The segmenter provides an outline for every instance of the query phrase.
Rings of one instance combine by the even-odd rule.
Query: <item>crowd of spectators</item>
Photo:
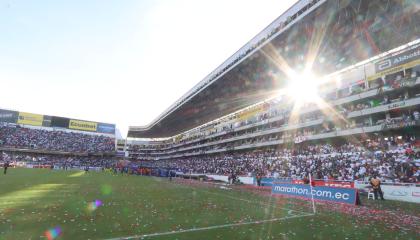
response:
[[[4,151],[0,153],[0,162],[10,162],[14,165],[20,163],[29,164],[35,166],[50,166],[52,165],[61,168],[68,168],[93,167],[101,167],[108,168],[113,166],[117,161],[114,157],[92,156],[81,156],[52,154],[36,153],[14,152]]]
[[[315,103],[307,103],[300,107],[300,116],[291,120],[291,113],[293,109],[293,103],[292,99],[285,98],[281,99],[275,99],[256,107],[262,111],[257,111],[251,108],[248,111],[257,113],[243,119],[240,114],[231,116],[205,127],[208,130],[197,129],[187,134],[183,134],[175,138],[151,145],[136,145],[130,146],[130,150],[134,152],[146,149],[163,150],[181,146],[196,146],[208,142],[208,140],[216,141],[226,139],[235,136],[243,135],[241,128],[248,125],[257,124],[256,128],[247,130],[246,132],[256,132],[293,124],[300,124],[318,120],[328,119]],[[375,89],[379,91],[378,95],[364,99],[360,101],[335,105],[331,102],[330,104],[340,116],[345,117],[351,112],[362,110],[409,99],[420,96],[417,88],[410,88],[416,84],[420,72],[409,69],[404,77],[399,73],[379,79],[380,84],[372,84],[368,87],[363,83],[337,90],[325,95],[323,98],[330,101]],[[303,129],[299,135],[304,136],[338,130],[348,129],[358,127],[364,127],[382,124],[386,119],[380,119],[373,122],[361,119],[356,121],[348,121],[334,126],[325,124],[322,128],[314,129]],[[407,117],[417,121],[419,120],[419,111],[418,109],[406,115]],[[392,121],[388,117],[385,121]],[[215,136],[212,140],[209,138]],[[250,115],[245,113],[246,116]]]
[[[329,144],[308,145],[294,149],[272,149],[256,150],[249,152],[239,152],[218,154],[199,157],[152,161],[140,161],[136,164],[148,167],[168,168],[183,172],[214,174],[232,174],[254,176],[258,173],[273,177],[289,177],[299,179],[306,177],[310,173],[315,177],[319,179],[358,180],[365,180],[374,175],[378,175],[385,180],[400,182],[420,182],[420,142],[413,138],[396,137],[383,138],[354,143],[346,143],[336,146]]]
[[[152,161],[140,160],[133,160],[128,164],[133,168],[164,168],[186,173],[212,174],[227,175],[256,176],[257,174],[267,177],[288,177],[296,179],[303,179],[310,173],[314,178],[321,179],[352,180],[366,180],[370,177],[377,175],[385,181],[420,183],[420,141],[413,137],[394,136],[388,137],[383,137],[361,140],[353,139],[352,143],[348,141],[333,145],[329,143],[317,144],[299,144],[289,148],[266,148],[243,152],[234,152],[173,159]],[[0,156],[0,160],[14,162],[23,162],[34,165],[51,165],[64,168],[91,167],[111,168],[117,165],[118,161],[111,157],[89,156],[72,156],[32,153],[4,152]]]
[[[178,154],[198,154],[204,151],[209,151],[226,148],[227,149],[240,147],[252,144],[265,143],[272,141],[282,140],[284,142],[289,142],[300,143],[306,141],[310,136],[327,133],[335,131],[357,128],[375,126],[381,126],[383,130],[390,129],[395,129],[416,126],[420,125],[420,114],[418,110],[415,110],[411,113],[406,111],[400,112],[400,117],[382,119],[372,122],[367,118],[362,118],[358,121],[339,122],[325,121],[303,128],[287,132],[287,131],[239,139],[235,140],[235,138],[271,130],[282,126],[280,122],[273,122],[257,128],[240,132],[231,132],[218,137],[206,139],[201,141],[197,141],[177,149],[171,149],[169,144],[165,149],[164,145],[157,145],[162,147],[158,149],[152,147],[148,148],[151,151],[145,151],[146,145],[139,146],[135,145],[129,148],[130,152],[135,155],[136,151],[141,154],[140,157],[145,156],[152,157],[169,155]],[[160,149],[160,153],[155,151]]]
[[[49,130],[21,127],[18,125],[3,124],[5,125],[0,125],[0,147],[18,148],[65,152],[77,152],[102,153],[115,151],[115,138],[103,135],[98,135],[86,134],[75,132],[67,132],[59,130]]]

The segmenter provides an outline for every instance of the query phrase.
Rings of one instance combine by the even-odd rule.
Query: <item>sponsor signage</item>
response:
[[[402,102],[395,103],[388,105],[388,108],[389,110],[403,107],[407,104],[406,103],[405,101],[400,101]]]
[[[420,58],[420,47],[417,47],[417,48],[409,50],[410,51],[404,52],[399,54],[375,63],[375,69],[376,73],[381,72],[400,65],[416,60]]]
[[[303,184],[281,183],[274,183],[272,187],[272,193],[291,196],[304,198],[311,199],[312,197],[316,200],[329,201],[333,202],[350,204],[355,205],[357,196],[357,190],[353,188],[342,188],[322,186],[316,186],[312,187],[308,184]]]
[[[294,142],[297,143],[301,143],[307,140],[307,137],[305,136],[297,136],[299,137],[295,137]]]
[[[420,193],[419,187],[413,186],[400,186],[382,185],[381,188],[384,193],[384,198],[386,199],[397,200],[413,202],[420,203],[420,197],[419,193]]]
[[[271,186],[275,183],[274,182],[278,183],[276,182],[283,182],[290,183],[293,181],[290,179],[281,179],[273,178],[263,177],[262,179],[261,177],[261,182],[262,186]],[[257,182],[255,176],[254,179],[254,184],[258,183]]]
[[[1,110],[0,108],[0,122],[12,123],[16,123],[18,118],[18,112],[14,111],[6,110]]]
[[[123,151],[117,151],[116,156],[120,157],[124,157],[125,156],[125,152]]]
[[[418,125],[420,125],[420,121],[416,121],[415,120],[411,121],[402,121],[394,123],[384,123],[383,129],[395,129],[399,128],[410,127]]]
[[[331,181],[315,180],[314,182],[314,186],[323,186],[330,187],[347,188],[354,188],[354,182],[342,181]]]
[[[257,106],[251,109],[247,110],[244,112],[238,113],[238,119],[241,121],[245,120],[258,114],[266,110],[267,109],[266,105],[260,105],[262,106]]]
[[[401,82],[400,86],[403,87],[411,87],[415,85],[416,85],[416,79],[407,79],[409,80],[405,80]]]
[[[321,180],[313,180],[312,183],[313,186],[325,186],[330,187],[349,188],[354,188],[354,182],[347,181],[343,181],[327,180],[329,181]],[[304,184],[306,183],[302,180],[292,180],[292,182],[290,183],[297,184]]]
[[[400,197],[407,196],[409,193],[406,191],[404,191],[400,189],[398,189],[391,191],[389,194],[392,196]]]
[[[45,127],[50,127],[51,125],[51,116],[44,115],[43,124],[41,124]]]
[[[0,122],[11,123],[15,123],[19,124],[36,126],[65,128],[85,131],[96,132],[114,134],[116,129],[115,124],[101,123],[87,121],[77,120],[66,118],[54,116],[43,115],[24,112],[20,112],[0,109]]]
[[[42,115],[29,113],[23,112],[19,112],[18,119],[17,123],[20,124],[38,126],[42,126],[44,116]]]
[[[418,185],[414,184],[406,184],[402,185],[390,184],[381,184],[381,188],[383,192],[384,196],[385,199],[410,202],[419,203],[420,203],[420,188]],[[356,182],[356,188],[366,191],[370,190],[370,184],[366,183],[364,183]]]
[[[98,123],[97,126],[97,131],[103,133],[110,133],[114,134],[115,132],[115,125],[113,124]]]
[[[261,178],[261,182],[262,186],[272,186],[275,179],[273,178]],[[256,180],[255,181],[256,183]]]
[[[388,58],[375,63],[375,74],[368,77],[368,81],[374,80],[386,75],[392,74],[410,68],[414,67],[420,64],[420,54],[419,56],[420,47],[416,48],[408,51]]]
[[[302,180],[292,180],[291,182],[294,184],[304,184],[306,183]]]
[[[54,127],[67,128],[69,127],[69,123],[70,119],[61,117],[52,116],[51,119],[51,126]]]
[[[97,130],[97,124],[96,122],[92,122],[77,120],[70,119],[69,124],[69,129],[74,129],[78,130],[89,131],[96,132]]]

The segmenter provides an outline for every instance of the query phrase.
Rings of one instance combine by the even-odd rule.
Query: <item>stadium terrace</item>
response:
[[[144,127],[131,127],[128,133],[128,137],[139,138],[156,138],[171,137],[254,104],[258,103],[278,94],[275,90],[285,88],[291,65],[296,72],[304,71],[307,65],[313,66],[311,70],[317,75],[323,76],[335,73],[376,56],[380,55],[418,39],[420,31],[417,25],[418,17],[414,12],[417,8],[409,1],[403,3],[392,1],[388,1],[385,9],[382,1],[334,1],[300,1],[282,15],[198,84],[151,123]],[[362,80],[363,76],[358,75],[355,80]]]
[[[219,111],[213,111],[208,96],[206,105],[195,103],[198,95],[218,96],[231,87],[221,85],[217,93],[200,93],[167,111],[166,115],[145,128],[131,127],[128,133],[128,137],[143,136],[143,140],[129,139],[126,146],[130,159],[152,167],[174,168],[183,172],[191,172],[203,174],[234,174],[255,176],[259,172],[267,176],[296,177],[301,179],[311,173],[322,179],[357,180],[366,180],[374,175],[379,175],[391,182],[418,182],[418,162],[419,92],[420,62],[417,53],[420,48],[418,39],[402,34],[406,39],[394,45],[395,35],[389,42],[371,41],[369,27],[359,40],[366,41],[363,45],[367,49],[362,56],[358,56],[358,51],[343,51],[342,46],[352,46],[353,37],[343,38],[337,33],[351,26],[355,27],[354,22],[370,24],[376,26],[375,21],[386,22],[366,13],[377,6],[375,1],[357,1],[359,12],[353,16],[366,14],[364,20],[353,21],[352,15],[356,2],[340,5],[340,10],[331,12],[330,18],[334,20],[324,28],[336,29],[326,32],[333,43],[339,35],[338,45],[332,44],[314,57],[313,70],[319,77],[315,90],[318,95],[316,101],[298,103],[299,99],[287,93],[287,72],[280,60],[296,67],[295,72],[303,71],[305,66],[301,63],[311,52],[307,42],[293,41],[304,37],[300,28],[313,29],[324,15],[317,16],[316,11],[328,11],[334,4],[314,1],[302,10],[291,25],[283,25],[247,54],[242,55],[243,59],[220,73],[218,77],[233,76],[220,82],[226,84],[241,78],[239,73],[251,72],[247,79],[257,76],[256,84],[266,79],[283,82],[275,97],[260,87],[267,85],[252,86],[252,97],[264,92],[265,99],[220,118]],[[144,137],[166,137],[169,135],[152,135],[160,129],[171,128],[174,132],[178,125],[189,123],[180,109],[189,105],[200,106],[213,120],[200,126],[190,124],[188,130],[162,140],[145,140]],[[263,67],[253,75],[255,69],[244,70],[247,61],[264,62]],[[306,166],[296,165],[302,157],[308,158]],[[410,10],[396,7],[396,16]],[[327,170],[328,162],[335,162],[332,171]],[[354,36],[358,36],[363,29],[353,29]],[[196,111],[187,115],[197,121]],[[408,35],[419,30],[414,27],[407,31]],[[166,124],[171,118],[184,120]],[[219,104],[230,104],[228,97]],[[283,45],[296,50],[289,53]],[[247,85],[232,82],[232,86]],[[273,65],[273,57],[280,65]],[[212,89],[212,84],[201,90]],[[384,63],[391,61],[391,65],[385,67]],[[378,27],[375,31],[386,31]],[[268,89],[276,89],[272,84]],[[313,37],[310,30],[308,38]],[[291,34],[296,38],[291,38],[287,33]],[[304,44],[300,48],[295,44]],[[326,53],[332,56],[325,58]],[[272,74],[268,78],[265,73]],[[259,64],[249,64],[255,67]]]
[[[420,233],[420,9],[417,1],[343,0],[299,0],[148,125],[129,127],[126,140],[118,136],[115,124],[32,113],[15,110],[0,109],[0,164],[3,168],[0,183],[0,239],[208,239],[417,239]]]

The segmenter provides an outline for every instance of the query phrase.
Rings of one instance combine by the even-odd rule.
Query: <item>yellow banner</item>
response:
[[[380,72],[368,77],[368,81],[376,80],[377,79],[383,76],[395,73],[403,70],[406,69],[414,67],[420,64],[420,59],[416,59],[418,60],[415,60],[405,64],[391,68],[384,71]]]
[[[17,123],[20,124],[38,126],[42,126],[43,124],[43,115],[29,113],[23,112],[19,112],[18,120]]]
[[[253,108],[241,113],[239,113],[238,118],[241,121],[245,120],[253,116],[257,115],[257,114],[266,110],[266,106],[264,105],[260,105],[262,106],[258,106],[254,108]]]
[[[97,123],[95,122],[91,122],[76,120],[71,119],[69,123],[69,128],[72,129],[88,131],[97,131]]]

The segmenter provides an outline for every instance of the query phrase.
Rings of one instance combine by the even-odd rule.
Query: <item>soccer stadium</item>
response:
[[[419,239],[420,233],[420,2],[416,0],[297,0],[261,31],[206,76],[146,126],[131,125],[122,135],[118,129],[119,123],[72,117],[72,113],[51,115],[10,106],[0,109],[0,164],[3,168],[0,179],[0,239],[201,239]],[[134,105],[131,111],[143,111]]]

